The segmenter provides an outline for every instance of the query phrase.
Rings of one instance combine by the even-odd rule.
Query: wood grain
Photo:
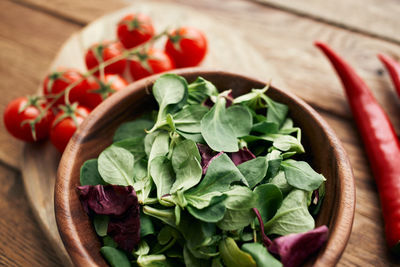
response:
[[[400,43],[400,36],[399,34],[400,22],[397,17],[400,12],[400,6],[397,0],[354,0],[350,1],[342,0],[327,0],[323,1],[315,0],[255,0],[274,8],[279,9],[304,16],[308,16],[316,20],[326,23],[340,26],[349,29],[380,37],[384,39],[392,40]],[[103,14],[105,9],[110,9],[110,11],[123,7],[123,5],[134,2],[136,0],[126,0],[125,3],[113,1],[101,0],[72,1],[52,0],[54,1],[38,0],[15,0],[21,3],[32,5],[79,23],[85,24]]]
[[[94,231],[91,221],[81,206],[76,189],[80,182],[80,168],[85,161],[98,156],[105,148],[111,144],[113,135],[117,127],[124,121],[133,119],[145,111],[149,111],[155,108],[155,102],[148,92],[148,88],[153,84],[157,77],[152,76],[132,84],[127,89],[115,94],[93,111],[80,127],[69,143],[61,159],[58,171],[55,190],[55,207],[57,223],[61,236],[73,262],[78,266],[87,266],[92,265],[107,266],[99,251],[101,245]],[[298,127],[302,128],[302,135],[303,143],[308,150],[307,158],[313,166],[326,177],[326,195],[319,214],[316,219],[316,225],[327,225],[330,230],[329,236],[326,246],[320,250],[316,258],[310,259],[306,266],[335,266],[345,247],[352,227],[355,204],[355,190],[352,172],[346,155],[340,143],[330,128],[314,110],[304,102],[295,96],[272,87],[266,93],[273,99],[289,106],[290,116]],[[266,83],[232,73],[213,71],[201,71],[197,69],[176,71],[190,82],[200,76],[210,81],[221,91],[232,89],[234,97],[247,93],[253,88],[262,88]]]
[[[59,266],[60,262],[53,252],[52,247],[43,237],[43,233],[37,223],[31,212],[29,205],[24,193],[20,175],[14,171],[10,170],[0,163],[0,208],[1,212],[0,221],[0,266]]]
[[[16,2],[30,7],[35,9],[39,9],[44,12],[51,14],[56,17],[65,19],[74,23],[82,26],[99,17],[103,15],[107,12],[111,12],[117,10],[126,6],[128,4],[123,1],[95,0],[89,0],[81,1],[77,0],[73,1],[55,0],[50,1],[46,0],[13,0]]]
[[[380,102],[384,104],[390,116],[394,118],[396,129],[400,129],[400,119],[397,119],[397,111],[400,107],[400,102],[394,97],[395,93],[381,64],[375,56],[379,51],[400,59],[400,50],[399,46],[374,38],[345,30],[310,19],[301,17],[255,3],[241,0],[234,0],[228,1],[222,5],[217,5],[211,0],[196,1],[192,0],[177,1],[186,6],[194,6],[225,24],[231,24],[252,43],[265,61],[274,66],[281,78],[286,82],[287,88],[307,101],[313,106],[339,115],[351,119],[350,113],[339,82],[327,61],[312,45],[313,41],[318,39],[328,42],[355,67],[358,72],[367,82]],[[139,4],[143,1],[131,1]],[[315,90],[315,88],[324,88],[324,90]],[[235,23],[240,20],[240,24]]]
[[[382,66],[375,57],[376,52],[387,52],[400,61],[400,47],[392,43],[344,29],[321,22],[328,21],[323,15],[309,19],[303,16],[299,10],[287,6],[282,9],[260,5],[249,1],[232,0],[226,1],[221,5],[218,1],[208,0],[166,0],[162,3],[178,3],[182,6],[189,6],[236,27],[255,48],[261,59],[273,65],[288,85],[287,88],[316,107],[333,127],[344,144],[354,169],[357,187],[357,207],[354,228],[349,244],[338,266],[396,266],[400,263],[392,258],[385,249],[383,238],[383,228],[378,199],[373,180],[357,134],[351,120],[351,116],[339,82],[325,58],[312,47],[312,41],[320,38],[328,42],[352,64],[373,89],[374,93],[395,122],[396,128],[399,132],[400,121],[397,111],[400,106],[386,72],[382,70]],[[98,0],[95,5],[88,7],[94,0],[83,1],[71,0],[66,2],[37,0],[17,0],[18,5],[5,0],[0,2],[0,16],[3,22],[0,26],[0,48],[7,53],[0,53],[0,72],[3,88],[13,88],[0,98],[0,109],[4,111],[4,105],[14,97],[35,92],[51,61],[60,45],[70,34],[98,15],[108,12],[120,4],[115,1]],[[0,160],[16,168],[20,160],[21,144],[8,136],[0,124]],[[397,8],[389,5],[392,0],[382,0],[376,5],[361,5],[358,14],[371,12],[369,8],[386,9],[387,15]],[[14,257],[13,251],[6,250],[0,245],[0,258],[12,258],[6,265],[27,265],[25,259]],[[42,235],[34,235],[38,244],[33,245],[38,252],[32,256],[29,265],[39,266],[38,259],[42,263],[41,249]],[[369,3],[373,0],[357,1],[348,1],[338,0],[335,8],[343,9],[342,5],[353,5],[357,2]],[[359,23],[358,27],[379,25],[383,21],[372,15],[370,22]],[[23,216],[19,219],[5,221],[0,231],[5,231],[16,221],[24,220]],[[24,237],[16,234],[11,241],[18,245],[24,242]],[[379,31],[394,30],[398,38],[398,27],[389,27],[385,23]],[[54,254],[47,250],[43,257],[55,259]],[[25,207],[29,204],[26,199],[21,201]],[[320,10],[317,12],[332,12],[329,10]],[[333,2],[328,0],[315,4]],[[54,3],[62,5],[59,9]],[[137,1],[125,1],[133,4]],[[385,19],[392,20],[392,15]],[[309,3],[318,1],[310,0]],[[294,10],[295,14],[289,11]]]
[[[59,237],[54,214],[54,195],[55,175],[61,155],[52,145],[49,141],[39,144],[29,144],[25,146],[23,157],[23,165],[22,172],[24,185],[27,196],[31,204],[32,210],[40,226],[45,233],[46,236],[64,266],[72,266],[72,264]]]
[[[400,20],[397,18],[400,13],[400,6],[398,0],[354,0],[350,1],[344,0],[326,0],[322,1],[316,0],[256,0],[269,6],[285,10],[296,14],[308,16],[312,18],[353,30],[358,31],[400,43]]]
[[[342,87],[335,73],[326,59],[313,45],[314,40],[324,41],[328,43],[351,64],[370,87],[379,102],[384,103],[384,107],[393,121],[398,133],[400,134],[400,118],[397,113],[400,108],[400,101],[397,97],[394,89],[388,78],[387,74],[382,65],[376,57],[377,52],[385,53],[400,61],[400,46],[384,41],[323,23],[258,4],[256,2],[237,0],[226,1],[223,5],[216,5],[212,8],[214,2],[210,0],[197,1],[191,0],[179,0],[180,3],[193,6],[217,18],[223,18],[245,36],[246,40],[254,45],[265,61],[272,65],[286,85],[285,89],[289,90],[299,96],[315,108],[337,115],[346,119],[351,119],[351,113],[344,95]]]
[[[54,57],[61,44],[73,32],[80,28],[79,27],[64,21],[45,14],[41,13],[8,1],[0,1],[0,16],[3,21],[7,21],[7,23],[0,23],[0,50],[3,51],[0,55],[0,78],[2,82],[2,96],[0,99],[0,106],[1,118],[8,102],[15,98],[25,95],[35,94],[39,84],[46,73],[50,62]],[[5,131],[4,124],[0,122],[0,161],[17,169],[21,160],[22,143],[13,138]],[[14,18],[23,18],[22,20]]]
[[[197,1],[193,0],[166,0],[161,3],[178,3],[183,7],[194,7],[200,12],[207,14],[221,24],[235,25],[235,33],[240,35],[254,46],[255,52],[261,54],[260,59],[271,65],[281,80],[285,80],[285,87],[304,99],[314,107],[348,119],[352,119],[340,84],[335,74],[326,60],[312,44],[317,39],[326,41],[354,66],[360,75],[370,86],[380,103],[385,103],[385,107],[393,121],[398,132],[400,135],[400,119],[397,115],[400,105],[388,77],[381,64],[376,57],[377,52],[386,53],[400,60],[400,47],[394,44],[364,35],[353,32],[273,8],[261,5],[255,2],[240,0],[225,1],[223,5],[216,5],[214,0]],[[69,18],[73,15],[82,18],[86,15],[78,13],[84,1],[68,1],[69,8],[77,12],[64,11]],[[11,156],[7,157],[8,153],[0,154],[0,158],[16,164],[17,158],[10,150]],[[234,61],[231,65],[240,69],[241,65]],[[35,67],[34,70],[27,70],[28,76],[33,71],[38,75]],[[46,2],[45,6],[52,5],[53,1],[42,1]],[[146,1],[146,3],[160,4],[156,1]],[[131,1],[135,5],[144,1]],[[254,72],[260,73],[263,71],[255,68]],[[264,70],[265,76],[268,76],[268,70]],[[243,55],[243,51],[239,51],[237,55]],[[29,86],[24,86],[28,89],[35,90]],[[39,4],[43,4],[39,0],[35,0]],[[315,90],[321,87],[325,90]],[[44,75],[36,76],[36,79]]]

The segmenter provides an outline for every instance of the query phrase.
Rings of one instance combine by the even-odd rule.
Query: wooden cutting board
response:
[[[106,39],[111,40],[115,39],[116,24],[125,14],[141,12],[147,14],[152,18],[157,31],[161,31],[169,27],[176,27],[182,25],[191,25],[203,30],[206,34],[209,42],[209,52],[202,66],[241,73],[266,81],[272,80],[272,84],[284,89],[284,83],[279,80],[279,75],[244,39],[232,26],[235,26],[221,18],[214,18],[190,8],[171,3],[157,3],[150,1],[144,1],[102,17],[94,21],[77,33],[71,36],[64,44],[50,67],[49,72],[61,66],[76,68],[85,72],[84,55],[87,48],[92,44]],[[55,220],[53,193],[58,164],[61,156],[48,141],[41,144],[27,144],[24,148],[24,154],[21,169],[26,192],[34,213],[62,263],[67,266],[72,265],[60,238]],[[159,44],[161,48],[163,44]]]

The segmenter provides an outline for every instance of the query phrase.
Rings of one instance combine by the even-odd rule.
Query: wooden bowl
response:
[[[79,128],[69,143],[63,155],[59,166],[55,189],[55,210],[58,228],[66,248],[74,263],[78,266],[108,266],[99,251],[101,244],[87,215],[81,206],[76,189],[80,182],[80,167],[86,160],[97,157],[108,146],[112,143],[112,137],[116,128],[125,121],[134,119],[147,110],[155,108],[156,104],[149,92],[153,83],[159,75],[155,75],[131,84],[128,88],[112,96],[95,109]],[[334,266],[338,261],[346,245],[350,235],[353,221],[355,205],[355,191],[352,171],[346,154],[341,144],[333,131],[314,109],[296,96],[273,87],[266,93],[277,101],[287,104],[290,109],[290,115],[297,126],[301,127],[303,135],[303,143],[306,149],[306,159],[315,169],[326,177],[326,196],[319,214],[316,219],[316,226],[326,224],[330,230],[329,239],[325,247],[320,250],[318,254],[308,261],[307,265],[326,266]],[[174,72],[183,76],[190,82],[200,75],[215,84],[219,90],[233,89],[234,97],[246,93],[251,89],[264,87],[265,83],[254,79],[236,74],[219,71],[211,71],[195,69],[182,69]]]

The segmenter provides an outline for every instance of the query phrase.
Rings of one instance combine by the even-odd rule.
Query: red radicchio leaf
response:
[[[230,90],[228,94],[225,96],[224,96],[226,100],[226,108],[230,107],[233,103],[234,98],[233,97],[232,90]],[[214,106],[215,103],[209,98],[208,98],[204,101],[203,105],[210,108]]]
[[[242,163],[252,159],[256,158],[254,154],[246,147],[243,148],[236,152],[231,153],[230,157],[236,166],[241,164]]]
[[[219,152],[219,153],[212,157],[207,163],[207,164],[202,167],[203,169],[203,174],[206,174],[206,172],[208,168],[212,161],[222,155],[224,152]]]
[[[254,213],[255,213],[258,220],[260,226],[261,234],[264,246],[267,248],[271,245],[272,241],[268,238],[264,231],[264,224],[260,213],[258,209],[257,208],[253,208]]]
[[[224,152],[219,152],[219,153],[215,155],[215,151],[214,151],[207,145],[201,144],[197,144],[201,158],[202,173],[204,176],[206,172],[212,160],[213,160],[222,154]],[[230,153],[230,157],[233,162],[236,166],[242,163],[252,159],[256,158],[255,155],[247,148],[245,147],[236,152]]]
[[[214,105],[214,102],[209,98],[208,98],[204,101],[203,105],[210,108]]]
[[[232,91],[231,89],[226,97],[225,95],[226,103],[226,108],[230,107],[233,103],[234,99],[232,92]]]
[[[119,218],[114,216],[110,217],[110,219],[107,230],[107,234],[123,249],[129,252],[131,252],[140,241],[140,221],[139,206],[133,206],[124,214],[125,216]]]
[[[85,211],[90,215],[94,214],[105,215],[109,215],[110,219],[107,231],[107,234],[114,239],[121,248],[129,252],[131,252],[140,240],[140,215],[138,199],[132,186],[104,185],[97,185],[93,186],[87,185],[77,187],[81,203]]]
[[[208,167],[209,163],[214,156],[215,156],[215,152],[207,145],[201,144],[197,144],[198,149],[201,156],[201,163],[203,176],[205,174]],[[207,169],[206,167],[207,165]]]
[[[312,200],[312,204],[317,205],[320,199],[319,193],[319,189],[317,189],[313,191],[312,198],[311,198]]]
[[[292,234],[276,238],[268,248],[269,252],[280,256],[281,261],[284,267],[293,267],[298,266],[304,262],[308,257],[319,249],[327,240],[329,231],[327,226],[324,225],[304,233]]]
[[[118,216],[126,212],[131,206],[138,205],[138,201],[134,190],[132,186],[124,186],[110,185],[106,186],[98,185],[93,186],[79,186],[78,188],[80,199],[84,209],[89,215],[92,210],[95,214],[106,215],[114,215]]]

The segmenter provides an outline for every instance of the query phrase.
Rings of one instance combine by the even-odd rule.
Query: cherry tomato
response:
[[[70,106],[61,106],[61,112],[55,117],[50,133],[50,139],[53,145],[62,153],[67,145],[70,139],[73,135],[78,127],[89,114],[90,110],[85,107],[77,105],[77,103],[75,103]]]
[[[164,51],[152,48],[144,52],[138,53],[130,62],[130,72],[133,79],[136,80],[146,77],[150,75],[170,70],[174,69],[175,67],[174,63],[168,55]]]
[[[91,89],[87,91],[86,99],[84,103],[85,106],[91,108],[89,109],[93,109],[98,105],[105,99],[112,94],[125,88],[128,84],[128,82],[118,74],[106,74],[103,81],[96,77],[92,77],[88,79]]]
[[[114,42],[104,41],[103,43],[97,44],[92,45],[87,51],[85,57],[85,62],[88,69],[89,70],[99,65],[99,62],[104,62],[122,54],[123,50],[123,45],[119,42]],[[108,74],[121,74],[124,72],[126,65],[126,59],[122,59],[105,67],[104,72]],[[99,75],[99,70],[93,74]]]
[[[195,28],[191,27],[182,27],[172,31],[169,35],[168,40],[165,46],[165,50],[170,56],[174,61],[178,68],[184,67],[188,67],[197,66],[204,58],[206,54],[207,50],[207,41],[204,34],[199,30]]]
[[[89,85],[85,78],[79,71],[72,69],[61,69],[50,74],[44,79],[43,86],[43,93],[50,103],[54,97],[64,91],[71,84],[83,79],[80,83],[73,87],[69,93],[69,102],[81,102],[86,92],[89,88]],[[54,103],[57,105],[66,103],[65,102],[64,94]]]
[[[40,115],[42,110],[44,112],[45,104],[39,104],[37,98],[20,97],[20,98],[15,99],[8,104],[5,110],[3,119],[5,124],[6,128],[10,134],[19,139],[24,141],[29,142],[37,141],[45,139],[49,134],[54,115],[51,109],[47,110],[44,114],[43,118],[39,121],[32,127],[28,121],[31,120],[35,120]]]
[[[119,23],[117,29],[117,34],[118,38],[125,48],[129,49],[141,44],[149,40],[154,34],[154,28],[151,19],[147,15],[141,14],[129,14],[122,19]]]

